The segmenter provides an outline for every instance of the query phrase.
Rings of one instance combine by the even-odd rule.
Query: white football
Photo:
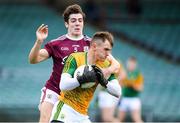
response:
[[[74,78],[77,78],[77,75],[81,76],[82,74],[83,76],[84,69],[86,65],[81,65],[83,66],[80,66],[75,70],[74,74]],[[89,88],[93,87],[96,83],[97,82],[89,82],[87,83],[81,84],[81,88]],[[92,70],[93,69],[91,65],[87,65],[89,66],[89,70]]]

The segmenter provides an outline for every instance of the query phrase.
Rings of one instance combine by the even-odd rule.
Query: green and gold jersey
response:
[[[138,97],[140,92],[134,89],[132,86],[141,85],[143,84],[143,77],[141,73],[137,70],[131,72],[129,71],[128,70],[127,75],[126,79],[123,80],[123,84],[126,86],[123,86],[122,91],[123,98],[124,97]]]
[[[64,91],[61,92],[60,100],[64,102],[66,104],[70,106],[77,111],[82,114],[88,115],[87,114],[87,113],[89,105],[94,93],[97,86],[97,84],[90,88],[84,88],[78,87],[72,90]],[[63,68],[63,73],[68,73],[73,77],[75,71],[78,67],[82,65],[86,65],[87,63],[87,52],[79,52],[77,53],[72,53],[68,58],[65,63],[64,70]],[[101,68],[106,68],[111,64],[106,60],[103,62],[100,61],[96,63],[97,66]],[[115,79],[115,77],[113,74],[108,78],[109,81]]]

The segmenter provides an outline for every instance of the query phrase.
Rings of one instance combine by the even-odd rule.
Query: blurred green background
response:
[[[87,16],[84,33],[91,37],[97,30],[107,30],[112,32],[115,37],[115,44],[112,54],[124,64],[128,57],[133,55],[136,56],[139,63],[139,67],[144,75],[145,81],[144,91],[141,95],[142,105],[143,120],[151,122],[162,121],[166,121],[171,122],[176,121],[180,121],[180,65],[179,67],[180,59],[180,1],[178,0],[120,0],[98,0],[89,2],[88,0],[71,0],[67,1],[53,0],[43,0],[39,1],[35,0],[0,0],[0,121],[18,122],[21,121],[25,122],[38,121],[39,115],[38,107],[40,96],[40,91],[51,74],[52,66],[52,60],[50,59],[39,64],[34,65],[28,64],[28,54],[33,45],[36,38],[35,32],[38,26],[43,23],[48,25],[49,29],[49,34],[48,38],[44,43],[56,38],[61,35],[66,33],[62,16],[62,12],[66,6],[76,3],[81,5]],[[96,94],[95,97],[91,104],[89,111],[89,114],[92,121],[99,121],[99,109],[97,105]]]

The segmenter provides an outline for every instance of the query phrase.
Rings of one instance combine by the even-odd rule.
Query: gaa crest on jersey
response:
[[[74,47],[74,52],[78,52],[78,47],[81,47],[78,45],[72,45],[73,49]]]
[[[87,52],[89,48],[88,46],[84,46],[84,50],[83,48],[84,52]]]

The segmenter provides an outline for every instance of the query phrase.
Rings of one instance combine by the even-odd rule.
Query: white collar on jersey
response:
[[[80,40],[84,38],[84,36],[83,35],[79,36],[81,37],[75,38],[68,36],[68,34],[66,34],[66,37],[71,40],[78,41],[76,40]]]

